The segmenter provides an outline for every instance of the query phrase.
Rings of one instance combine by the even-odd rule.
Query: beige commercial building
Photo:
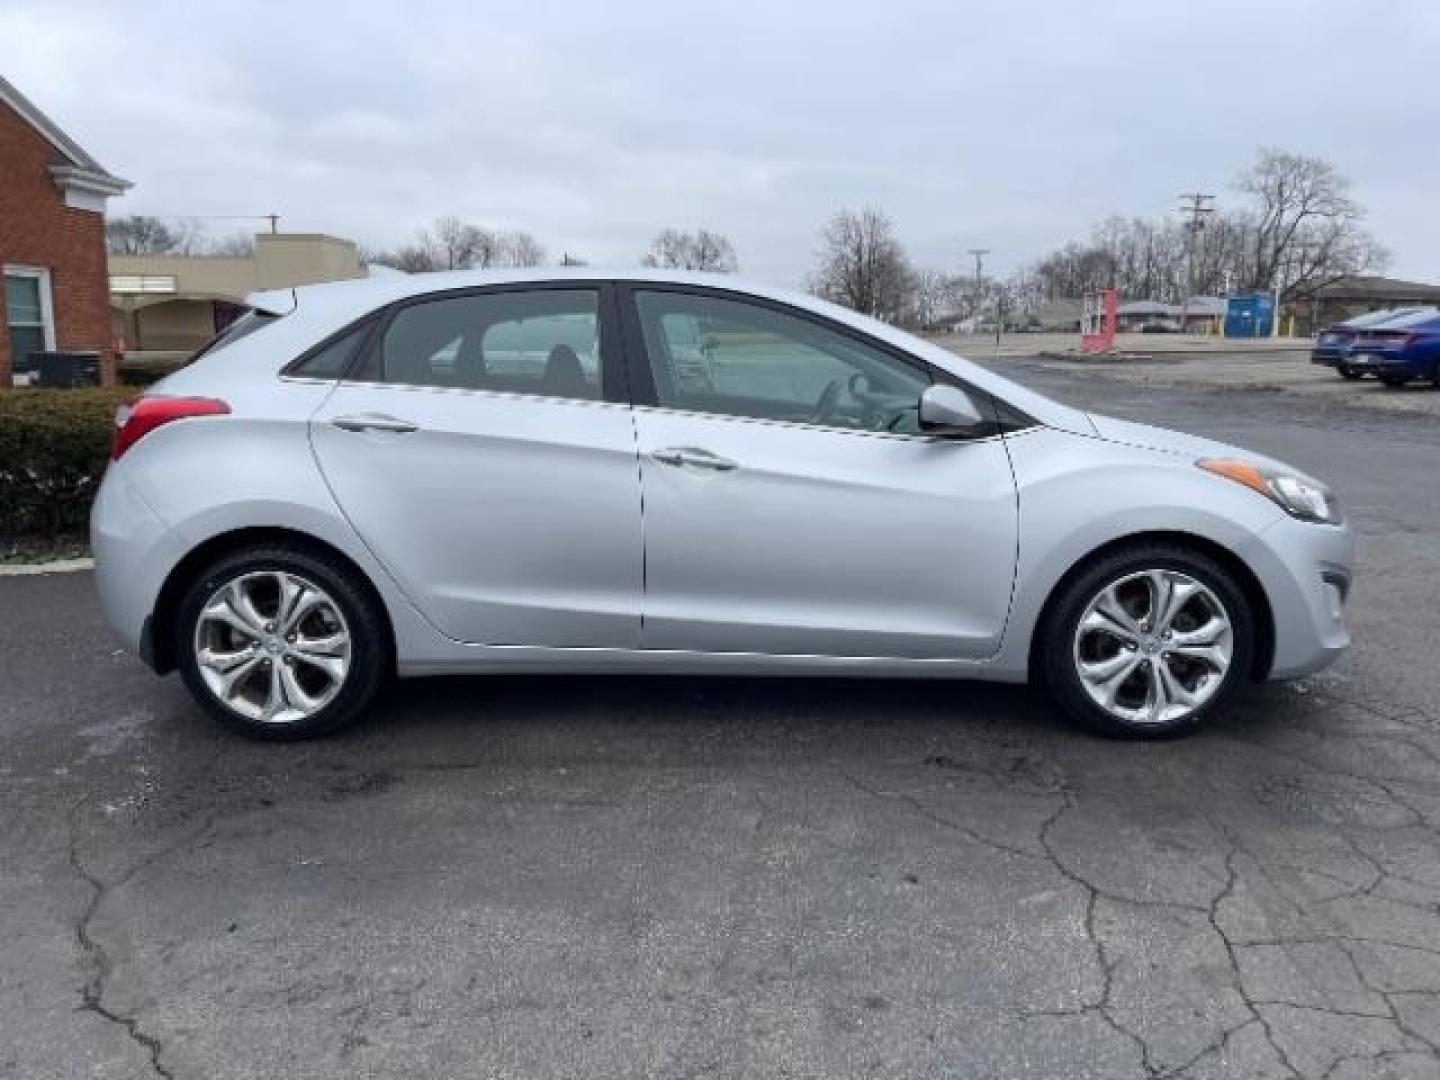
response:
[[[126,353],[188,353],[198,348],[242,313],[244,297],[250,292],[361,277],[367,275],[354,242],[320,234],[280,233],[257,235],[252,256],[169,255],[110,255],[108,260],[112,331]]]

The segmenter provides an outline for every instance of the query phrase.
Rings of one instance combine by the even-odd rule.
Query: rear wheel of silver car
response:
[[[1342,365],[1337,368],[1339,374],[1344,378],[1348,380],[1358,380],[1362,378],[1363,373],[1347,366]]]
[[[262,739],[293,740],[333,731],[356,719],[377,691],[389,666],[386,625],[379,601],[343,562],[322,552],[289,545],[265,545],[220,558],[194,581],[180,606],[175,649],[185,681],[198,701],[222,724],[242,734]]]
[[[1198,550],[1156,543],[1118,551],[1097,560],[1066,584],[1052,606],[1039,642],[1041,671],[1052,693],[1078,720],[1108,733],[1142,737],[1170,735],[1192,728],[1244,679],[1251,668],[1254,649],[1254,620],[1244,591],[1225,567]]]

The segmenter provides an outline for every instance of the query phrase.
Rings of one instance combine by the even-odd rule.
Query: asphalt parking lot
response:
[[[1239,441],[1332,480],[1363,534],[1350,620],[1357,646],[1334,670],[1300,685],[1261,687],[1192,739],[1146,746],[1103,740],[1071,729],[1026,689],[958,684],[556,677],[434,680],[392,690],[369,725],[328,742],[259,747],[222,735],[198,713],[175,678],[160,681],[114,648],[100,625],[87,573],[0,579],[0,1077],[606,1077],[611,1076],[1298,1077],[1440,1077],[1440,432],[1432,419],[1283,394],[1126,382],[1092,369],[1007,359],[1004,371],[1084,407]]]

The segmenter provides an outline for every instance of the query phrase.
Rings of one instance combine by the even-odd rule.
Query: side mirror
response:
[[[924,390],[920,398],[919,413],[919,423],[922,431],[938,434],[970,435],[985,424],[986,420],[970,395],[957,387],[941,384],[933,384]]]

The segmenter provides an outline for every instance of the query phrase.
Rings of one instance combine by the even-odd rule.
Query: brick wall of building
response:
[[[114,381],[114,358],[111,352],[108,283],[103,214],[67,207],[48,170],[57,157],[55,150],[29,123],[0,102],[0,263],[46,267],[50,270],[57,348],[102,351],[107,381]],[[0,288],[0,386],[10,386],[12,363],[3,292]]]

